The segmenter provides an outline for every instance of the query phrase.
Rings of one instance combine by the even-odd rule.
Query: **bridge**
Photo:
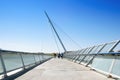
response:
[[[120,65],[120,50],[119,52],[120,46],[120,40],[118,40],[116,41],[110,42],[98,45],[93,46],[78,50],[79,51],[68,51],[64,54],[63,59],[61,58],[56,58],[52,55],[43,53],[38,53],[20,52],[16,51],[0,50],[0,78],[3,80],[94,80],[92,79],[99,80],[119,80],[120,78],[120,69],[119,71]]]

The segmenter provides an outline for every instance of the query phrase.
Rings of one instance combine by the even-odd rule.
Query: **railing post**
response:
[[[22,55],[22,53],[19,53],[20,55],[23,67],[24,71],[25,70],[25,66],[24,61]]]
[[[4,61],[2,55],[2,51],[0,49],[0,57],[3,70],[4,77],[3,75],[4,78],[7,77],[7,73]]]
[[[40,61],[41,62],[42,62],[41,55],[39,55]]]
[[[40,54],[38,54],[39,60],[40,64],[41,63]]]
[[[77,56],[76,59],[73,61],[76,62],[86,50],[88,48],[84,49],[82,49],[84,50],[79,52],[82,54],[78,54],[78,58]]]
[[[72,59],[73,62],[74,60],[77,56],[78,56],[81,51],[78,50],[76,53],[78,55],[75,55]]]
[[[42,60],[43,61],[44,61],[43,57],[43,53],[41,56]]]
[[[111,65],[109,69],[109,73],[108,77],[113,77],[109,74],[112,72],[113,68],[114,65],[116,60],[116,56],[115,56],[112,61]]]
[[[92,58],[86,65],[86,68],[93,60],[99,53],[100,51],[101,53],[102,49],[108,44],[103,44],[102,48],[95,54],[94,54]]]
[[[38,63],[36,62],[34,53],[33,52],[33,55],[34,59],[36,65]]]
[[[87,56],[88,56],[91,51],[95,48],[95,46],[91,48],[87,53],[79,62],[79,65],[86,57]]]
[[[120,40],[118,40],[109,50],[108,52],[113,52],[113,50],[120,42]]]

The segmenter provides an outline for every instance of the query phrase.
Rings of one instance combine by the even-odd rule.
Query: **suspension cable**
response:
[[[55,26],[58,26],[55,28],[57,28],[67,36],[75,45],[76,43],[76,46],[79,46],[77,47],[82,48],[79,44],[68,35],[64,30],[53,21],[52,21]]]
[[[56,44],[56,46],[58,50],[58,53],[60,53],[60,48],[58,47],[58,43],[54,33],[55,34],[53,30],[52,27],[51,27],[52,34],[54,38],[54,40]],[[51,25],[50,25],[51,26]]]

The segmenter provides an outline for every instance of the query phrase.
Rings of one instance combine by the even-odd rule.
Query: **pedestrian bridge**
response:
[[[120,78],[120,40],[118,40],[116,41],[110,42],[94,46],[93,46],[76,51],[69,51],[65,52],[64,57],[63,59],[59,58],[58,60],[57,56],[55,59],[52,55],[43,53],[34,53],[20,52],[14,51],[0,50],[0,75],[1,79],[6,80],[119,80]]]

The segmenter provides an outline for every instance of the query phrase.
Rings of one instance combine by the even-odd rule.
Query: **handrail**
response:
[[[24,52],[12,51],[4,50],[0,50],[0,75],[4,75],[1,77],[5,78],[9,76],[8,73],[19,69],[24,70],[31,67],[39,64],[51,58],[52,58],[52,56],[47,54],[39,53],[34,53]]]
[[[82,65],[87,66],[93,69],[95,69],[95,70],[105,74],[111,77],[111,76],[116,78],[120,78],[120,73],[119,69],[120,65],[120,52],[114,52],[114,49],[119,45],[120,47],[120,40],[116,40],[118,41],[114,41],[107,43],[103,43],[105,44],[95,46],[95,48],[93,45],[93,49],[89,51],[86,51],[89,49],[85,48],[78,51],[84,50],[82,51],[85,51],[81,53],[76,55],[77,54],[72,54],[75,52],[70,53],[72,52],[68,52],[68,53],[64,55],[64,58],[73,59],[75,60],[71,60],[75,62],[76,62],[80,64],[84,64]],[[80,56],[82,57],[77,57]]]

